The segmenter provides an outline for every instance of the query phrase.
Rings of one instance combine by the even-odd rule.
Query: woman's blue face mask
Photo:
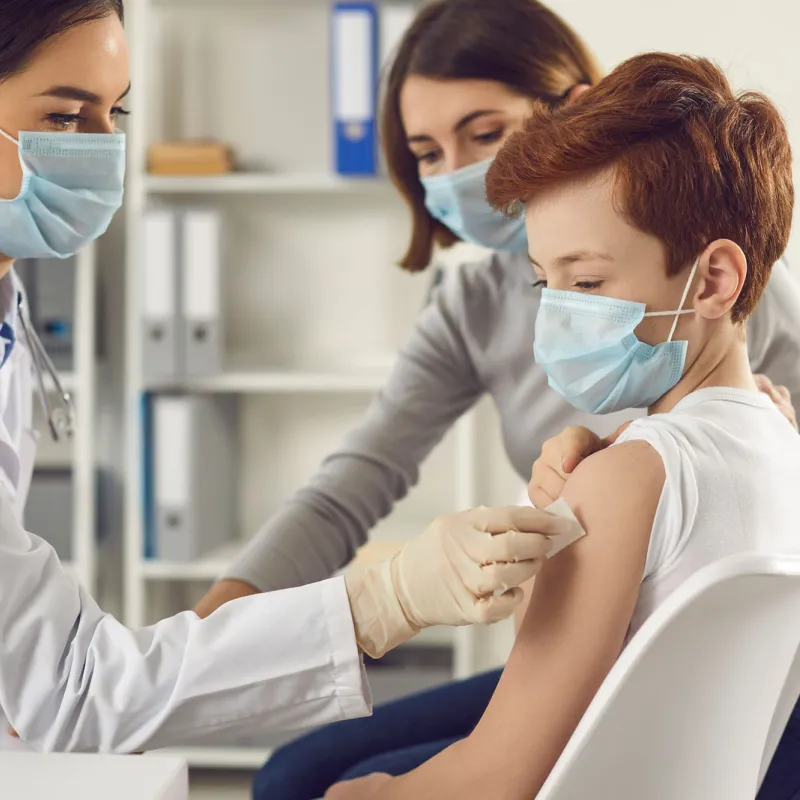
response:
[[[0,199],[0,254],[13,258],[66,258],[78,252],[105,232],[123,200],[126,150],[124,134],[96,134],[21,132],[18,141],[0,128],[0,135],[18,147],[23,174],[21,190],[16,198],[9,200]]]
[[[430,214],[453,232],[459,239],[492,249],[524,253],[528,250],[524,214],[520,213],[517,217],[510,218],[492,208],[486,200],[485,176],[494,159],[487,159],[446,174],[420,178],[425,191],[425,205]]]

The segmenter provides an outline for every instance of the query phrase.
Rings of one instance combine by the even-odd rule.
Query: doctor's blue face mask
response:
[[[691,270],[677,311],[646,312],[646,304],[578,292],[543,289],[535,330],[534,358],[548,376],[548,384],[577,409],[591,413],[604,414],[626,409],[648,407],[674,387],[683,375],[688,342],[673,340],[679,317],[695,310],[683,308],[698,266],[697,260]],[[675,316],[667,341],[652,346],[640,341],[634,331],[644,317]]]
[[[494,159],[487,159],[446,174],[420,178],[425,192],[425,205],[430,214],[448,228],[461,239],[487,248],[527,253],[527,242],[524,213],[520,213],[517,217],[510,218],[492,208],[486,200],[485,176]]]
[[[0,128],[0,136],[18,146],[23,175],[20,193],[14,200],[0,199],[0,254],[13,258],[65,258],[75,254],[104,233],[123,200],[125,165],[125,134],[92,134],[21,132],[18,141]]]

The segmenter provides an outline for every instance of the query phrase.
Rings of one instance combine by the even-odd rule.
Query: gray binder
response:
[[[237,519],[236,493],[238,462],[237,447],[238,435],[236,398],[229,396],[195,395],[163,395],[153,399],[153,453],[155,517],[155,556],[160,559],[182,562],[195,560],[231,538],[235,533]]]
[[[218,374],[222,368],[222,347],[221,304],[222,218],[220,212],[214,209],[186,209],[182,216],[181,257],[181,290],[179,351],[182,355],[185,376],[190,378]]]
[[[62,561],[69,561],[73,558],[72,545],[73,511],[73,480],[71,468],[52,467],[54,468],[37,468],[33,475],[27,501],[24,520],[26,529],[50,543]]]
[[[74,329],[76,294],[76,258],[65,259],[36,259],[17,262],[15,269],[25,288],[31,321],[56,369],[67,372],[74,370]]]
[[[142,221],[143,233],[140,303],[142,346],[142,375],[146,383],[174,382],[179,376],[177,324],[178,261],[177,216],[174,210],[165,207],[146,210]]]

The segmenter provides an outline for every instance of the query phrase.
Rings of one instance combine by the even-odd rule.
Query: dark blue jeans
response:
[[[502,672],[498,670],[463,681],[449,684],[377,707],[372,717],[334,724],[310,733],[279,749],[255,777],[253,794],[254,800],[314,800],[323,796],[326,790],[339,781],[363,776],[376,772],[400,775],[412,770],[472,731],[486,708]],[[757,800],[800,800],[800,702],[794,712],[777,750]]]
[[[375,707],[373,717],[337,723],[312,732],[278,749],[256,776],[253,789],[254,800],[311,800],[322,797],[327,789],[337,782],[378,772],[400,775],[414,769],[454,742],[469,735],[487,707],[501,674],[500,670],[449,684]]]

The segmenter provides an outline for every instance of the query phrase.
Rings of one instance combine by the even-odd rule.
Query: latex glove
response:
[[[758,390],[770,397],[778,409],[787,419],[797,431],[798,427],[795,410],[793,406],[791,396],[788,390],[785,386],[775,386],[768,377],[762,374],[756,374],[754,377]]]
[[[350,570],[345,576],[358,644],[362,651],[377,658],[426,627],[438,625],[462,625],[494,622],[509,616],[523,598],[522,584],[538,573],[551,544],[547,537],[573,533],[577,522],[529,507],[481,508],[436,519],[421,536],[410,542],[392,559]]]

